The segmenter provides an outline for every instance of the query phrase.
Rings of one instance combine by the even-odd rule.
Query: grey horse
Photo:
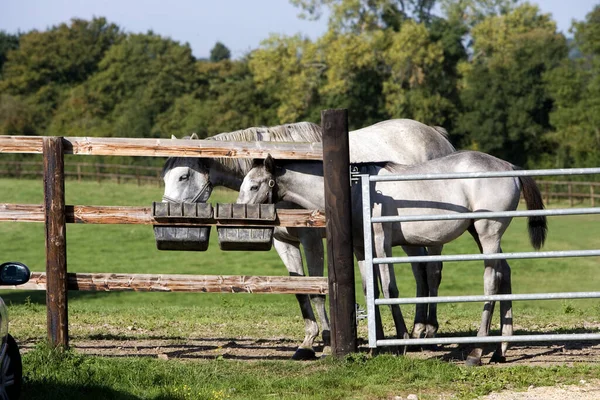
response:
[[[416,121],[405,119],[395,119],[381,122],[349,133],[351,162],[371,162],[390,161],[403,164],[414,164],[455,152],[454,148],[447,139],[447,133],[441,128],[428,126]],[[163,201],[207,202],[213,186],[224,186],[238,191],[244,175],[252,168],[252,159],[192,158],[176,157],[168,159],[163,169],[165,188]],[[300,245],[304,248],[309,276],[322,276],[324,259],[322,233],[310,228],[277,228],[274,237],[274,246],[291,275],[304,275]],[[233,132],[222,133],[206,139],[210,140],[237,141],[269,141],[322,142],[322,133],[320,125],[305,122],[269,127],[255,127]],[[296,295],[305,323],[305,338],[293,358],[299,359],[314,358],[313,342],[320,331],[307,295]],[[431,265],[419,264],[412,266],[417,281],[417,296],[436,296],[441,277],[441,263],[432,263]],[[418,305],[413,330],[413,336],[434,336],[438,326],[435,305]],[[330,341],[330,330],[323,296],[310,295],[320,320],[326,352]],[[392,269],[381,267],[379,273],[384,297],[398,296]],[[396,324],[404,324],[399,306],[391,306]],[[298,207],[291,203],[280,202],[277,207]],[[439,250],[433,247],[428,250],[432,254],[438,254]],[[424,248],[412,250],[422,254],[427,254]],[[397,325],[398,333],[405,330]],[[196,139],[195,134],[186,139]]]
[[[478,211],[508,211],[517,209],[522,189],[527,209],[544,209],[543,201],[538,187],[531,177],[514,178],[468,179],[419,181],[392,181],[376,182],[371,189],[371,207],[373,216],[392,215],[429,215]],[[377,223],[373,225],[373,247],[376,257],[390,257],[392,246],[442,246],[468,231],[472,236],[483,254],[502,253],[500,244],[502,236],[513,218],[505,218],[392,223]],[[277,161],[277,165],[270,156],[265,160],[257,160],[254,167],[246,176],[240,188],[238,203],[264,203],[269,199],[292,200],[303,208],[324,210],[325,205],[323,187],[323,162]],[[408,175],[463,172],[509,171],[518,168],[510,163],[480,152],[460,151],[444,157],[411,166],[387,163],[383,166],[371,165],[364,167],[370,175],[384,175],[404,173]],[[486,295],[511,293],[510,267],[506,260],[486,260],[484,274],[484,291]],[[352,204],[354,249],[357,259],[364,259],[364,244],[362,228],[362,198],[359,184],[352,188]],[[540,249],[546,238],[547,226],[545,217],[533,216],[528,219],[530,242],[535,249]],[[512,302],[503,300],[500,305],[501,330],[503,335],[513,335]],[[478,336],[487,336],[489,332],[494,302],[485,302]],[[482,346],[476,346],[467,357],[467,365],[480,365],[483,351]],[[504,362],[508,343],[500,343],[491,361]]]

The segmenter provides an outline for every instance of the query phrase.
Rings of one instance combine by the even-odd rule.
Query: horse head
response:
[[[275,164],[273,159],[270,154],[263,160],[254,160],[253,167],[246,175],[241,185],[238,198],[236,203],[249,204],[254,204],[273,203],[276,190],[275,173]]]
[[[210,170],[206,164],[204,159],[185,157],[173,157],[168,159],[163,168],[162,176],[165,184],[165,188],[163,198],[163,202],[206,202],[212,193],[212,186],[209,174]],[[199,139],[195,133],[188,137],[184,137],[184,139]],[[176,139],[173,135],[171,139]]]

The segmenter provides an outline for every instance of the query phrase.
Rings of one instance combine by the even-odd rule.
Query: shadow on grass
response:
[[[297,349],[297,342],[289,339],[259,339],[237,338],[195,338],[175,339],[171,337],[133,338],[124,339],[114,335],[108,337],[95,335],[95,338],[71,338],[70,343],[71,349],[78,353],[88,355],[114,358],[139,357],[190,360],[204,360],[227,359],[243,361],[279,361],[290,360]],[[19,343],[23,352],[31,351],[37,345],[34,341],[23,341]],[[320,345],[314,347],[318,355],[323,349]]]
[[[28,291],[20,290],[4,290],[1,296],[6,304],[23,304],[28,303],[40,305],[46,305],[46,292],[43,290],[26,290]],[[114,295],[115,292],[86,292],[69,290],[68,295],[69,300],[87,299],[94,298],[102,298]]]
[[[105,387],[86,384],[74,385],[56,382],[32,382],[25,382],[23,388],[20,399],[37,400],[78,400],[82,399],[111,400],[136,400],[141,398],[130,394],[118,391]],[[170,397],[158,397],[155,399],[168,400],[173,400],[177,398],[168,396]]]
[[[138,357],[189,360],[205,360],[226,359],[242,361],[279,361],[290,360],[297,348],[297,341],[285,338],[269,339],[237,338],[233,337],[209,338],[180,338],[160,336],[144,338],[115,335],[93,335],[95,336],[71,338],[71,347],[78,353],[113,358]],[[545,365],[581,362],[600,364],[600,341],[579,341],[512,343],[508,349],[506,365]],[[408,350],[408,357],[424,359],[435,359],[450,363],[463,364],[474,345],[470,344],[459,345],[451,344],[432,346],[411,346]],[[571,333],[595,333],[592,329],[559,329],[552,331],[516,331],[515,335]],[[497,344],[485,344],[482,362],[487,365]],[[474,332],[467,331],[441,335],[441,337],[477,336]],[[358,349],[360,353],[370,354],[366,339],[360,338]],[[377,354],[398,354],[390,347],[380,347]],[[22,348],[26,351],[34,347],[35,343],[26,341],[21,343]],[[323,346],[314,346],[318,357],[322,355]],[[492,336],[498,336],[498,332],[493,332]]]
[[[505,365],[549,365],[571,363],[584,363],[600,364],[600,341],[596,340],[583,341],[583,340],[575,341],[561,341],[547,342],[543,341],[531,342],[517,342],[509,344]],[[416,358],[433,359],[460,364],[464,362],[471,351],[475,346],[474,344],[450,344],[448,345],[413,346],[407,348],[408,355]],[[557,328],[552,330],[542,331],[515,330],[514,335],[541,335],[598,333],[598,329],[575,328],[573,329]],[[495,343],[483,344],[483,355],[482,360],[483,364],[490,362],[491,355],[499,344]],[[476,331],[464,331],[447,334],[440,334],[439,337],[476,337]],[[359,339],[359,351],[368,352],[367,342]],[[500,336],[499,331],[492,331],[490,336]]]

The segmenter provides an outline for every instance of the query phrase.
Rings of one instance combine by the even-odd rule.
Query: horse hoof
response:
[[[318,359],[314,350],[305,348],[298,348],[297,350],[292,357],[292,360],[303,361],[317,360]]]
[[[470,356],[468,356],[465,362],[465,365],[468,367],[476,367],[481,365],[481,359],[476,357]]]
[[[494,353],[491,358],[490,360],[490,364],[495,363],[506,363],[506,357],[498,354],[496,353]]]

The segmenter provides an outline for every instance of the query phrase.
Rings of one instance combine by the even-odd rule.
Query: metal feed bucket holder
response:
[[[274,226],[256,227],[233,226],[221,227],[217,226],[219,245],[221,250],[261,250],[266,251],[271,249]],[[217,203],[215,218],[218,222],[241,221],[253,223],[266,223],[275,221],[276,217],[275,208],[273,204],[239,204]]]
[[[154,231],[157,247],[160,250],[206,251],[209,243],[210,226],[193,225],[154,225]],[[152,213],[154,219],[160,222],[166,222],[179,223],[192,222],[197,223],[212,218],[213,212],[212,205],[208,203],[181,203],[153,202]]]

